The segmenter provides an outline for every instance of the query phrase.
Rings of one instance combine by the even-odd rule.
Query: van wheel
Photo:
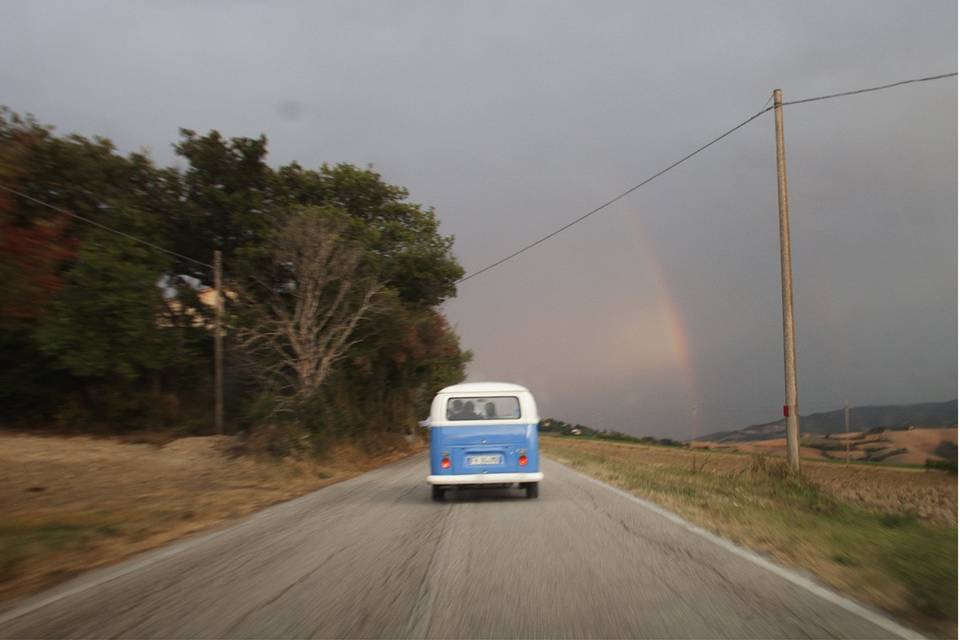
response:
[[[527,499],[533,499],[538,497],[539,489],[538,483],[535,482],[531,483],[526,483],[525,487]]]
[[[432,485],[432,497],[433,501],[438,502],[444,501],[445,493],[443,487],[436,485]]]

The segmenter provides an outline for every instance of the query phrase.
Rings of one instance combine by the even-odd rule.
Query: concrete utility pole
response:
[[[799,423],[796,372],[796,356],[793,306],[792,265],[784,142],[782,104],[782,93],[779,88],[773,91],[774,102],[778,177],[780,245],[781,259],[783,331],[785,384],[785,403],[783,408],[786,425],[787,455],[788,465],[792,471],[799,472]]]
[[[214,417],[216,434],[223,435],[223,362],[222,329],[223,300],[222,293],[222,255],[220,250],[214,250],[214,281],[215,295],[214,346],[215,398]]]

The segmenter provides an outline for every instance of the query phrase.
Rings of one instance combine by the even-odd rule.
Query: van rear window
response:
[[[505,397],[485,397],[451,398],[447,401],[446,418],[451,421],[462,420],[504,420],[520,418],[520,405],[517,397],[509,396]]]

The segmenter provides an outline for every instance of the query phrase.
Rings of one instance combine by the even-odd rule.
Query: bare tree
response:
[[[238,332],[239,347],[251,358],[254,373],[279,396],[278,411],[290,410],[297,402],[310,396],[323,385],[336,364],[356,341],[355,330],[358,324],[372,309],[382,287],[369,273],[368,254],[362,246],[350,238],[350,222],[346,215],[334,208],[308,207],[294,212],[267,244],[262,269],[249,278],[246,290],[241,292],[241,304],[247,312],[248,320]]]

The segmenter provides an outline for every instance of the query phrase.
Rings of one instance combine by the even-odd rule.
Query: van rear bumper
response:
[[[453,485],[476,484],[492,484],[538,482],[543,479],[543,472],[531,472],[529,473],[499,473],[477,474],[435,475],[428,476],[427,483],[434,485]]]

